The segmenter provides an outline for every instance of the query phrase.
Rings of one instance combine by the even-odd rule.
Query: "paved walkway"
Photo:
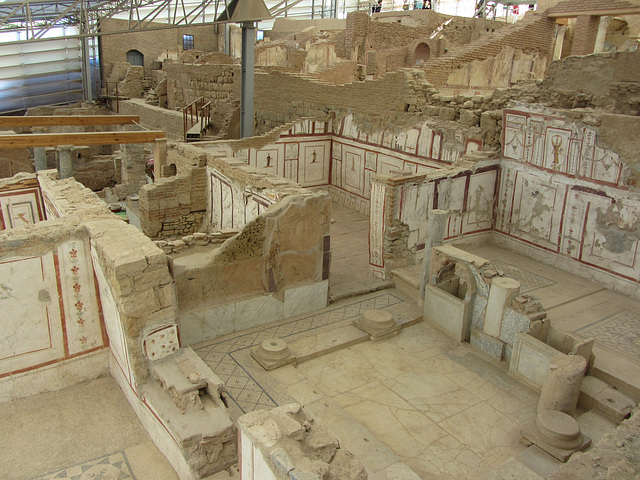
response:
[[[350,296],[362,294],[392,286],[392,282],[382,280],[372,275],[369,270],[369,240],[368,236],[369,222],[368,217],[345,207],[341,206],[334,202],[332,206],[332,221],[330,229],[332,255],[329,282],[330,299],[333,301]]]

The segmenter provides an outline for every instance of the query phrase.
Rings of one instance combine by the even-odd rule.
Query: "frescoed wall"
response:
[[[0,230],[9,229],[34,224],[47,218],[44,213],[42,197],[36,176],[32,174],[19,174],[0,186]]]
[[[87,238],[74,238],[60,241],[49,250],[37,255],[8,254],[0,256],[0,316],[3,320],[0,336],[0,377],[28,371],[42,366],[59,362],[104,348],[108,344],[102,321],[101,308],[96,292]]]
[[[515,240],[547,253],[558,254],[583,266],[626,280],[635,282],[640,277],[637,257],[640,238],[640,195],[624,184],[626,170],[619,154],[601,145],[596,127],[570,121],[558,115],[549,114],[543,110],[521,107],[504,112],[503,158],[495,229],[509,241]]]
[[[208,169],[209,178],[208,201],[209,221],[215,230],[220,230],[234,228],[242,228],[249,222],[259,215],[275,201],[275,195],[268,196],[268,192],[253,191],[249,188],[244,189],[214,169]]]
[[[295,124],[288,130],[284,131],[276,141],[261,148],[239,149],[234,155],[240,160],[265,172],[286,178],[306,187],[327,186],[334,201],[368,215],[369,211],[372,179],[375,174],[387,174],[400,171],[415,174],[424,174],[434,172],[456,162],[465,154],[479,150],[482,144],[479,129],[476,136],[468,136],[461,132],[427,123],[396,132],[387,131],[371,134],[366,133],[356,124],[351,114],[342,118],[324,122],[305,120]]]

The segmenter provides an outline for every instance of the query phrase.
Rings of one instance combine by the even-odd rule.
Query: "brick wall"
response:
[[[171,110],[185,106],[202,96],[208,101],[212,101],[213,107],[240,97],[240,66],[236,65],[169,63],[164,66],[167,76],[167,107]]]
[[[108,78],[114,63],[126,61],[126,52],[133,49],[138,51],[144,55],[145,75],[151,75],[153,61],[158,60],[165,50],[182,51],[184,34],[194,35],[194,48],[205,51],[218,51],[218,36],[210,24],[205,26],[195,26],[172,29],[156,30],[140,32],[123,33],[116,35],[104,35],[100,37],[101,59],[103,66],[103,78]],[[100,22],[100,28],[102,32],[116,32],[129,30],[129,20],[109,19]]]
[[[321,119],[327,116],[330,111],[341,112],[356,110],[363,114],[375,114],[383,117],[407,111],[411,105],[416,105],[425,99],[424,84],[415,78],[414,71],[409,69],[402,69],[388,74],[378,80],[361,82],[344,85],[333,85],[327,82],[319,81],[308,75],[273,73],[268,75],[256,73],[255,80],[255,108],[259,129],[269,130],[275,127],[306,116]]]
[[[630,10],[639,11],[640,7],[638,3],[625,0],[568,0],[570,1],[561,2],[545,11],[549,15],[560,16],[564,13],[587,12],[597,14],[598,11],[605,12],[620,10],[620,15]]]
[[[600,17],[585,15],[581,15],[577,17],[574,35],[573,44],[571,55],[588,55],[594,53],[595,42],[599,27]]]

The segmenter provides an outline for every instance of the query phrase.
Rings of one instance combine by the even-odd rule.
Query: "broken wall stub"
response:
[[[636,259],[639,240],[637,220],[640,213],[640,197],[636,185],[638,165],[631,147],[632,141],[626,134],[622,137],[608,130],[608,126],[619,125],[619,132],[631,132],[638,124],[637,117],[586,112],[551,111],[531,106],[520,106],[504,111],[502,178],[500,186],[495,239],[498,244],[526,250],[527,255],[554,263],[569,271],[591,279],[632,296],[638,296],[637,284],[639,268]]]
[[[326,306],[328,286],[328,237],[331,199],[326,193],[312,193],[289,181],[268,175],[242,162],[207,153],[207,192],[200,197],[203,202],[208,202],[205,227],[213,234],[198,233],[185,237],[185,245],[175,249],[176,242],[162,246],[168,250],[172,246],[171,270],[177,286],[182,339],[188,344],[299,314]],[[191,148],[193,153],[201,149]]]
[[[189,235],[201,229],[207,208],[206,183],[206,167],[194,167],[184,174],[166,178],[159,178],[152,184],[145,185],[139,190],[140,202],[140,220],[142,231],[148,236],[152,238]]]
[[[349,451],[341,447],[339,442],[327,428],[316,422],[312,415],[296,403],[277,407],[270,411],[257,410],[239,418],[240,438],[241,476],[242,480],[271,480],[323,478],[329,480],[366,480],[368,476],[366,470],[359,460]]]
[[[172,266],[181,310],[180,321],[183,338],[187,344],[297,315],[326,306],[328,289],[328,265],[323,261],[327,253],[325,239],[329,236],[330,197],[323,193],[302,193],[287,196],[273,204],[244,225],[239,233],[216,248],[200,254],[197,269],[192,265],[188,256],[172,258]],[[227,215],[233,215],[232,208],[225,211]]]

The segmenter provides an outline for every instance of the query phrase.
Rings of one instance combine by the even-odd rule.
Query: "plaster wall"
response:
[[[105,374],[107,370],[107,349],[109,342],[102,316],[102,306],[97,293],[90,253],[90,240],[78,216],[74,215],[65,219],[42,221],[21,227],[17,226],[0,234],[0,308],[3,321],[3,332],[0,336],[0,400],[4,401],[62,388]],[[42,215],[43,211],[38,180],[32,175],[23,181],[34,183],[33,190],[25,201],[32,209],[39,207]],[[56,198],[55,193],[49,191],[49,197]],[[77,184],[79,191],[84,188]]]

